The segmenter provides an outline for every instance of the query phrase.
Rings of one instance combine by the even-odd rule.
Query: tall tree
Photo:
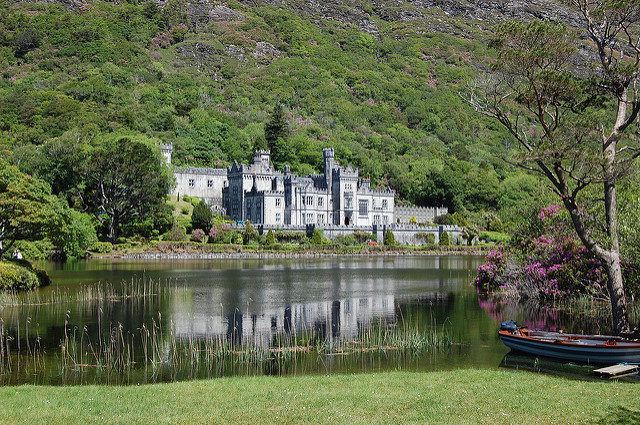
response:
[[[120,233],[121,227],[131,223],[135,218],[142,218],[161,207],[172,184],[172,177],[156,149],[147,142],[141,141],[128,137],[117,139],[105,139],[91,153],[85,170],[87,189],[84,199],[86,206],[106,228],[106,237],[115,243]]]
[[[287,158],[290,153],[286,143],[289,133],[289,129],[282,104],[278,102],[273,109],[270,119],[265,125],[265,137],[268,147],[271,152],[271,158],[274,164],[278,165],[283,165],[287,163]]]
[[[582,32],[558,24],[535,20],[527,23],[511,22],[501,25],[497,32],[498,37],[492,44],[498,51],[498,60],[492,66],[492,75],[474,86],[468,93],[468,100],[480,112],[494,118],[507,128],[522,149],[512,160],[520,166],[539,173],[546,178],[568,212],[577,235],[585,247],[601,261],[607,272],[614,328],[620,333],[628,330],[627,305],[621,268],[616,199],[616,183],[624,177],[627,166],[640,155],[637,134],[637,117],[640,106],[637,87],[640,64],[640,6],[636,0],[572,0],[571,4],[579,12],[583,25]],[[600,191],[600,199],[595,207],[604,212],[601,220],[592,220],[593,205],[589,205],[588,192]],[[586,42],[580,38],[583,34],[587,36]]]

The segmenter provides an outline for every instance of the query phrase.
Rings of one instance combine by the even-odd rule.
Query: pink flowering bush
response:
[[[207,235],[205,233],[202,229],[198,229],[194,230],[191,236],[191,240],[195,242],[203,243],[206,242]]]
[[[566,220],[561,214],[559,205],[552,205],[541,210],[537,217],[538,222],[533,225],[541,230],[541,234],[518,238],[516,243],[491,252],[478,270],[475,286],[480,292],[501,292],[514,294],[519,298],[549,298],[554,299],[575,294],[585,294],[606,297],[606,274],[600,262],[578,241]]]
[[[211,228],[209,232],[209,242],[212,243],[228,244],[235,243],[237,241],[239,232],[233,229],[226,223],[214,223]]]

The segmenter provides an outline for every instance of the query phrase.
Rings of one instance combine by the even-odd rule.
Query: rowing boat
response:
[[[632,340],[614,336],[569,334],[536,330],[530,330],[526,328],[518,328],[513,321],[503,323],[498,333],[500,338],[505,345],[515,351],[541,356],[571,361],[597,364],[640,363],[640,340]]]

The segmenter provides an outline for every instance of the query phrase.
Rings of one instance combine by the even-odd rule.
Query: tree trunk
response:
[[[113,213],[110,218],[108,230],[108,238],[112,243],[116,243],[118,235],[119,217],[117,213]]]
[[[610,297],[614,331],[618,334],[630,331],[627,316],[627,304],[624,290],[622,272],[619,253],[615,252],[611,252],[608,259],[605,260],[603,264],[607,272],[608,282],[608,290]]]

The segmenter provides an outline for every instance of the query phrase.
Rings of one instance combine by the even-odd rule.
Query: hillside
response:
[[[455,1],[324,1],[180,2],[79,2],[71,0],[35,3],[1,1],[0,9],[0,143],[22,170],[48,179],[48,170],[62,167],[66,154],[111,133],[134,134],[175,144],[175,164],[222,166],[235,159],[248,160],[255,146],[264,144],[264,126],[276,102],[284,104],[290,131],[281,149],[281,163],[290,163],[294,172],[305,174],[321,168],[323,147],[334,146],[338,160],[355,165],[378,186],[392,185],[402,200],[419,205],[446,205],[458,211],[508,211],[537,188],[537,180],[511,168],[498,158],[510,148],[509,137],[495,124],[480,118],[458,95],[490,55],[486,47],[492,24],[507,18],[549,17],[571,21],[571,15],[551,2]]]

